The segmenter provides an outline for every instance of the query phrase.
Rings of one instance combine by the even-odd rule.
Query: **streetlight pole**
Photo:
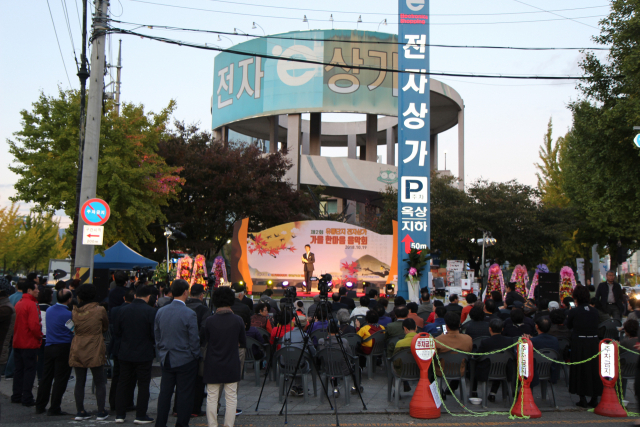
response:
[[[255,22],[253,22],[252,29],[260,28],[263,32],[263,35],[266,35],[266,33],[264,29],[258,24]]]

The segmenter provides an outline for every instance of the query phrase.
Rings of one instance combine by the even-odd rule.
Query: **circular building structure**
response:
[[[275,152],[286,147],[294,166],[286,177],[294,185],[321,185],[326,187],[325,193],[338,199],[338,211],[356,209],[356,204],[375,200],[388,184],[397,188],[397,172],[396,159],[398,100],[398,74],[390,71],[398,68],[398,40],[396,35],[377,32],[345,30],[310,30],[271,35],[247,41],[222,52],[215,57],[212,105],[212,126],[216,139],[226,142],[236,139],[248,139],[263,144],[265,152]],[[460,186],[464,188],[464,104],[460,95],[452,87],[430,78],[431,150],[431,171],[437,171],[438,134],[458,125],[458,163]],[[322,113],[349,113],[366,114],[366,121],[330,122],[322,120]],[[347,147],[347,157],[320,156],[322,147]],[[386,145],[386,164],[379,161],[377,151],[379,145]],[[304,120],[301,115],[309,113],[309,120]]]

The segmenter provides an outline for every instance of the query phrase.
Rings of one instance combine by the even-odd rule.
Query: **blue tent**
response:
[[[115,269],[130,270],[134,267],[156,267],[158,263],[144,257],[133,250],[120,241],[117,242],[117,243],[105,251],[103,255],[94,255],[94,269]]]

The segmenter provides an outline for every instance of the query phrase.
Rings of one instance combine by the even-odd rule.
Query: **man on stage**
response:
[[[307,293],[311,291],[311,278],[314,270],[314,266],[315,258],[314,254],[310,252],[310,245],[306,244],[305,249],[306,253],[302,256],[302,260],[304,267],[304,272],[306,289]]]

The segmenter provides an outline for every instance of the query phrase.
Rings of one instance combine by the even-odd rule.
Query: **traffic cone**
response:
[[[520,392],[518,393],[516,401],[513,407],[510,412],[510,415],[522,418],[522,417],[527,416],[531,418],[540,418],[542,414],[541,413],[534,400],[531,389],[528,383],[525,383],[521,388]]]
[[[440,408],[436,406],[431,390],[429,380],[426,378],[421,378],[418,383],[410,403],[410,416],[414,418],[423,419],[432,419],[439,418],[441,414]]]
[[[626,417],[628,416],[626,412],[622,406],[619,400],[614,388],[607,384],[607,382],[604,382],[603,394],[599,403],[593,412],[599,415],[610,417]]]

